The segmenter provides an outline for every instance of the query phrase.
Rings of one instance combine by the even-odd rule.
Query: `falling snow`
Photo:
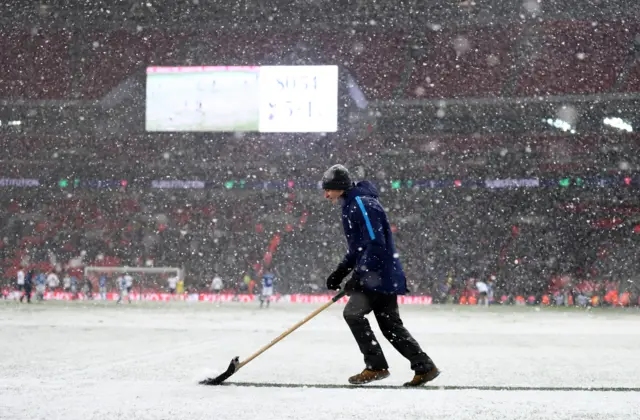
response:
[[[161,0],[3,2],[0,30],[0,140],[0,323],[0,372],[14,372],[0,377],[0,418],[99,418],[98,412],[144,418],[180,417],[178,395],[189,395],[190,417],[219,417],[218,408],[237,420],[245,389],[188,390],[188,375],[235,344],[242,349],[279,332],[303,312],[294,305],[271,305],[269,326],[236,301],[253,302],[264,292],[263,275],[274,274],[274,300],[326,299],[328,275],[356,254],[356,271],[366,272],[371,285],[386,275],[362,256],[375,253],[367,232],[349,254],[343,230],[361,222],[340,218],[341,198],[334,205],[324,198],[320,179],[330,165],[345,164],[355,181],[369,180],[377,187],[388,222],[389,260],[406,274],[412,320],[448,365],[444,384],[501,386],[506,384],[631,386],[633,376],[619,368],[634,369],[628,352],[637,336],[620,332],[603,362],[594,335],[606,336],[619,322],[630,325],[640,303],[640,137],[640,10],[638,0],[462,0],[453,2],[385,1],[159,1]],[[509,394],[480,391],[433,392],[434,402],[424,410],[405,396],[384,407],[377,391],[309,390],[296,389],[271,407],[276,390],[258,389],[256,401],[277,418],[288,418],[282,407],[294,407],[295,419],[311,413],[333,419],[338,411],[319,405],[324,395],[342,407],[356,400],[377,407],[379,417],[404,410],[403,418],[448,418],[467,409],[469,418],[511,417],[521,407],[519,418],[573,418],[589,411],[591,418],[637,418],[626,405],[635,395],[616,393],[605,397],[578,393],[567,399],[556,393]],[[320,336],[280,354],[290,365],[274,378],[258,368],[256,381],[339,383],[347,370],[362,368],[358,359],[323,365],[316,354],[332,349],[332,336],[317,326]],[[194,321],[185,302],[165,302],[185,330],[164,331],[149,315],[164,312],[146,300],[213,300],[215,295],[235,300],[229,310],[201,303]],[[476,313],[477,341],[462,337],[458,317]],[[337,325],[329,327],[342,354],[356,344]],[[17,306],[24,277],[33,287],[32,309]],[[34,407],[24,396],[50,394],[54,405]],[[125,294],[134,298],[131,307],[146,308],[122,313],[114,301]],[[577,319],[596,324],[570,346],[566,338],[583,328]],[[90,295],[97,308],[52,300],[82,300]],[[531,330],[542,335],[549,348],[522,335]],[[514,346],[520,341],[531,346],[523,362]],[[193,344],[202,332],[214,350]],[[95,411],[77,402],[102,398]],[[214,313],[240,328],[229,333]],[[577,347],[593,357],[568,358]],[[218,405],[210,396],[217,391],[229,401]],[[616,315],[594,319],[589,315],[602,310]],[[548,320],[551,330],[540,334],[540,320]],[[122,400],[128,387],[140,400]],[[42,366],[24,358],[30,351]],[[224,329],[224,337],[207,337]],[[568,317],[567,329],[556,328]],[[117,361],[119,347],[127,356]]]

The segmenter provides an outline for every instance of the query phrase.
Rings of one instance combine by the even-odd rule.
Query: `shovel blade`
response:
[[[199,382],[199,384],[204,385],[220,385],[237,371],[237,367],[239,363],[239,357],[235,357],[231,362],[229,366],[225,372],[218,376],[214,378],[208,378]]]

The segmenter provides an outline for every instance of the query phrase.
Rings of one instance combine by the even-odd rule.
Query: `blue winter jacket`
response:
[[[342,215],[342,220],[344,231],[348,244],[348,251],[340,265],[343,268],[354,269],[353,280],[359,282],[363,289],[388,294],[396,294],[400,295],[406,293],[406,280],[401,263],[396,252],[389,223],[385,212],[381,204],[378,200],[378,193],[376,188],[370,181],[362,181],[346,192],[343,198]]]

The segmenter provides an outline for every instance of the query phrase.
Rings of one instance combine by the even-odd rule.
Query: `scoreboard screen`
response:
[[[147,67],[145,124],[147,131],[178,132],[213,132],[232,131],[255,132],[337,132],[338,108],[338,66],[202,66],[198,67]]]

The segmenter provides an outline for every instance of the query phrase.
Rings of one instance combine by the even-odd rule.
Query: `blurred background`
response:
[[[0,279],[5,296],[14,288],[18,270],[57,275],[61,282],[50,291],[66,289],[64,277],[97,288],[98,276],[84,277],[86,266],[180,267],[186,292],[207,292],[214,276],[220,276],[229,293],[251,293],[266,271],[275,272],[277,293],[325,293],[325,279],[346,252],[339,211],[324,200],[318,183],[325,169],[338,162],[347,166],[356,180],[369,179],[379,188],[413,294],[432,297],[434,302],[476,303],[479,281],[491,285],[493,302],[613,305],[638,305],[640,262],[639,143],[640,65],[640,4],[635,0],[487,0],[438,2],[414,1],[288,0],[84,1],[49,0],[3,4],[0,28]],[[164,291],[167,277],[139,275],[134,288]],[[280,94],[261,86],[267,77],[284,90]],[[299,94],[302,79],[317,91]],[[180,83],[168,80],[163,74],[182,74]],[[108,288],[118,289],[114,275],[109,275]],[[290,66],[300,66],[306,73],[290,73]]]

